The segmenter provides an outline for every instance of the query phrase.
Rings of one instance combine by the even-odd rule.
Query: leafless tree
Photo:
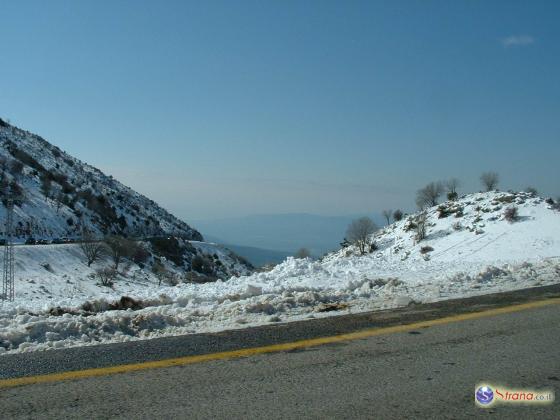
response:
[[[300,248],[295,254],[294,257],[297,259],[303,259],[311,257],[311,253],[308,249],[303,247],[304,248]]]
[[[398,221],[402,220],[403,216],[403,212],[399,209],[398,209],[394,211],[393,216],[393,220],[398,222]]]
[[[445,182],[445,187],[447,194],[448,201],[449,200],[453,201],[457,200],[458,196],[457,190],[460,185],[460,181],[456,178],[451,178]]]
[[[431,182],[421,189],[417,191],[416,203],[419,209],[424,209],[428,207],[434,206],[438,204],[438,200],[444,190],[444,188],[441,182]]]
[[[152,271],[158,280],[158,286],[161,286],[162,280],[171,285],[176,285],[177,283],[173,281],[174,279],[172,274],[165,266],[161,261],[156,260],[152,267]]]
[[[97,240],[92,233],[88,230],[84,228],[80,239],[79,245],[86,259],[88,267],[93,263],[100,259],[105,253],[105,246],[102,241]]]
[[[370,235],[372,235],[377,229],[377,227],[373,221],[368,217],[364,217],[354,220],[349,226],[346,235],[347,240],[356,246],[362,255],[364,255],[366,251]]]
[[[495,190],[499,182],[499,175],[495,172],[486,172],[481,175],[480,179],[483,185],[486,189],[486,191],[490,191]]]
[[[131,255],[135,247],[133,242],[125,238],[118,236],[108,236],[105,240],[110,255],[113,260],[114,264],[114,269],[118,270],[121,260]]]
[[[393,214],[393,211],[391,210],[383,210],[382,213],[383,217],[386,219],[387,223],[387,225],[390,225],[391,221],[391,218]]]

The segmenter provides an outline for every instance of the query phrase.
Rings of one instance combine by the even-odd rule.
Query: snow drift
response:
[[[84,272],[84,262],[70,257],[53,270],[65,270],[65,278],[40,272],[18,280],[16,301],[0,308],[0,352],[7,353],[143,339],[162,336],[223,330],[267,323],[405,306],[415,302],[427,302],[560,283],[560,212],[541,198],[525,193],[488,192],[467,195],[455,202],[448,202],[427,210],[427,236],[418,242],[413,226],[419,215],[411,215],[379,231],[370,239],[377,244],[377,251],[361,256],[352,246],[328,255],[320,261],[288,259],[270,271],[206,284],[182,283],[176,286],[158,287],[154,279],[134,277],[134,268],[111,289],[98,286]],[[115,309],[114,304],[125,295],[135,300],[139,309]],[[507,221],[503,212],[510,206],[517,206],[518,216],[515,221]],[[326,308],[342,309],[327,312]]]

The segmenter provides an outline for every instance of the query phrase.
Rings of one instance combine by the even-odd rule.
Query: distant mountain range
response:
[[[227,243],[219,238],[210,235],[206,235],[205,239],[210,242],[222,245],[248,260],[254,267],[261,267],[268,264],[277,264],[282,262],[289,256],[293,255],[293,253],[286,252],[267,249],[254,247],[231,244]]]
[[[192,221],[205,236],[217,238],[227,244],[236,244],[237,246],[258,248],[266,250],[278,251],[291,256],[300,248],[304,247],[309,249],[313,255],[320,256],[326,252],[338,249],[345,235],[347,227],[351,221],[360,216],[325,216],[302,213],[292,213],[288,214],[269,214],[209,220],[198,220]],[[374,217],[374,221],[380,226],[384,225],[379,217]]]

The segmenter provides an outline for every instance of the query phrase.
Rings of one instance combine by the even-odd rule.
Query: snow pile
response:
[[[270,271],[213,283],[198,284],[188,283],[160,287],[150,274],[134,266],[110,288],[96,285],[77,249],[65,244],[39,255],[41,247],[20,247],[15,255],[29,253],[20,269],[26,274],[17,283],[17,300],[0,308],[0,352],[7,353],[143,339],[162,336],[217,331],[267,323],[405,306],[415,302],[426,302],[558,283],[560,279],[560,213],[540,198],[523,193],[516,194],[492,192],[467,195],[455,203],[447,203],[427,211],[427,237],[418,243],[411,225],[418,215],[412,215],[381,230],[373,238],[379,249],[361,257],[352,246],[329,255],[321,261],[289,258]],[[512,205],[518,206],[519,218],[513,224],[503,219],[504,209]],[[31,269],[28,262],[35,259],[35,269]],[[427,252],[421,250],[427,245],[433,250]],[[47,260],[50,271],[44,267]]]

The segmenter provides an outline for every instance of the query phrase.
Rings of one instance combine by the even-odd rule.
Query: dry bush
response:
[[[519,216],[518,212],[518,208],[515,206],[510,206],[504,210],[504,217],[508,222],[512,223],[518,220]]]
[[[301,259],[310,258],[311,256],[311,252],[306,248],[300,248],[294,255],[295,258],[297,259]]]
[[[109,287],[112,287],[117,276],[117,272],[115,268],[109,267],[105,267],[107,268],[101,268],[97,270],[96,271],[96,275],[97,277],[100,281],[101,285]]]
[[[424,246],[420,249],[420,253],[422,254],[426,254],[434,250],[434,248],[430,246]]]

